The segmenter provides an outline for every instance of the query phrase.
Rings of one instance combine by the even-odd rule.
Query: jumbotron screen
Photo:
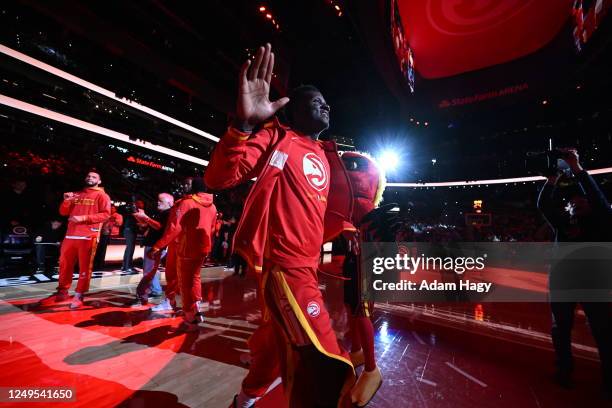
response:
[[[583,46],[589,41],[595,31],[596,31],[607,14],[612,4],[612,0],[575,0],[572,10],[573,28],[572,32],[573,34],[575,47],[578,52],[582,51]]]
[[[404,27],[401,20],[397,3],[397,0],[391,0],[390,20],[391,32],[395,54],[401,70],[403,78],[406,80],[411,92],[414,92],[415,85],[414,62],[413,53],[409,45]]]

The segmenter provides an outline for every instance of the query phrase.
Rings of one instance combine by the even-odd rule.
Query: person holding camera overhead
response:
[[[567,204],[563,205],[557,194],[557,185],[562,173],[556,168],[546,176],[547,180],[540,192],[538,200],[538,207],[553,230],[556,242],[610,242],[612,237],[612,207],[595,181],[580,164],[577,150],[572,148],[557,149],[557,153],[566,164],[580,186],[569,195]],[[577,302],[555,300],[556,294],[564,293],[558,289],[584,289],[582,283],[586,282],[585,276],[597,274],[591,264],[586,264],[579,270],[572,269],[569,262],[564,264],[559,263],[550,269],[550,285],[552,320],[551,336],[556,355],[556,366],[555,381],[564,388],[571,387],[571,376],[573,369],[571,346],[571,334]],[[586,315],[592,333],[597,345],[602,368],[604,393],[610,397],[612,389],[612,316],[610,302],[598,302],[580,301],[581,305]],[[605,270],[603,277],[612,271]],[[567,287],[568,282],[576,287]],[[589,262],[586,258],[583,262]]]

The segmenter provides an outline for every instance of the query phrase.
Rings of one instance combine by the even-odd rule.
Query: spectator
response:
[[[46,259],[51,253],[57,257],[59,256],[59,246],[65,234],[65,229],[63,221],[60,217],[54,217],[34,234],[36,261],[37,272],[44,272],[46,269]]]
[[[26,180],[22,178],[16,178],[11,184],[11,188],[3,196],[1,212],[0,216],[2,222],[2,226],[7,226],[13,221],[17,222],[21,225],[30,226],[31,222],[30,218],[33,200],[29,193],[28,186]]]

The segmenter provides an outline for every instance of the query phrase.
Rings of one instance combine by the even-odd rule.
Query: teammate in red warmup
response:
[[[61,215],[69,217],[66,235],[61,245],[59,266],[60,264],[59,282],[56,293],[40,301],[40,306],[48,306],[68,299],[68,291],[72,283],[74,267],[77,260],[79,267],[79,278],[75,293],[70,305],[70,309],[77,309],[83,305],[83,298],[89,287],[94,257],[102,223],[110,217],[111,211],[111,202],[109,197],[100,186],[101,180],[100,174],[95,171],[89,171],[85,179],[86,188],[76,193],[72,192],[64,193],[64,200],[61,205],[59,211]]]
[[[249,341],[252,359],[250,370],[233,405],[239,407],[253,406],[257,398],[263,395],[272,381],[282,372],[284,387],[291,407],[321,407],[344,406],[350,403],[349,391],[355,380],[354,370],[347,353],[338,343],[318,285],[317,270],[321,245],[344,230],[355,230],[350,223],[352,207],[350,183],[334,143],[318,141],[319,134],[328,128],[330,107],[317,89],[311,86],[303,86],[294,90],[286,110],[291,128],[280,124],[277,120],[264,124],[279,109],[289,102],[289,97],[269,102],[269,90],[275,58],[269,44],[259,49],[253,63],[247,59],[241,70],[236,119],[215,148],[205,176],[206,184],[212,189],[225,189],[257,177],[248,197],[234,239],[234,252],[245,259],[250,269],[260,275],[260,292],[264,297],[263,322]],[[254,132],[255,126],[264,127]]]
[[[216,208],[213,202],[213,196],[204,192],[205,186],[202,178],[193,178],[191,194],[178,201],[168,220],[168,225],[163,235],[153,247],[149,256],[154,256],[158,252],[176,239],[177,272],[179,287],[183,303],[184,319],[180,329],[184,331],[198,331],[198,323],[204,319],[196,302],[201,301],[201,278],[200,273],[202,265],[211,248],[211,242],[216,219]]]
[[[154,312],[159,312],[163,313],[176,311],[176,296],[179,292],[179,287],[177,272],[176,239],[168,243],[165,261],[165,276],[166,284],[164,290],[165,300],[150,309]],[[187,177],[183,182],[182,187],[184,194],[183,198],[188,197],[192,189],[193,177]],[[174,206],[170,209],[169,220],[177,217],[176,212],[180,200],[175,202]]]

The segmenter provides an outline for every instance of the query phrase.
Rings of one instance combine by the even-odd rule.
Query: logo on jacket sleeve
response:
[[[329,181],[329,177],[327,171],[323,162],[316,154],[312,153],[307,153],[303,159],[303,168],[304,174],[308,182],[312,187],[318,191],[324,190],[327,186]]]
[[[309,302],[306,309],[309,316],[313,317],[313,318],[318,316],[320,313],[320,307],[318,303],[314,301],[310,301],[312,302]]]

